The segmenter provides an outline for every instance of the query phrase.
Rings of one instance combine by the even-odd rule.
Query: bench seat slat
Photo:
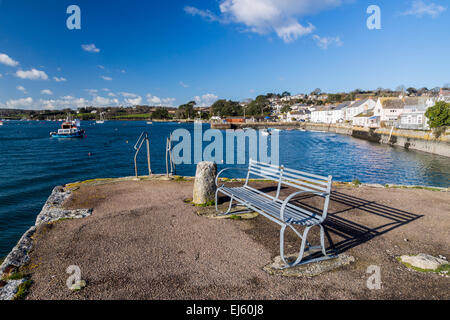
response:
[[[282,183],[283,185],[287,185],[295,188],[304,190],[305,191],[313,191],[326,192],[327,190],[328,189],[323,187],[312,185],[311,184],[299,181],[293,181],[282,179]]]
[[[237,188],[232,188],[224,187],[221,189],[230,195],[233,195],[237,198],[252,205],[278,219],[280,219],[280,214],[282,203],[280,200],[273,200],[245,187]],[[317,224],[321,221],[317,214],[309,212],[301,208],[299,208],[290,204],[286,208],[284,215],[285,221],[289,223],[307,226]]]

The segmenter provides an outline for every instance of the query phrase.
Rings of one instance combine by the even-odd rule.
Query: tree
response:
[[[254,101],[250,102],[246,109],[246,114],[249,115],[259,116],[260,115],[269,115],[271,112],[270,104],[266,96],[260,95]]]
[[[321,90],[320,88],[316,88],[311,94],[312,95],[320,95],[322,91]]]
[[[337,103],[342,101],[343,99],[342,95],[340,94],[329,94],[327,100],[328,103]]]
[[[281,96],[284,97],[291,96],[291,93],[286,91],[284,92],[283,92]]]
[[[292,110],[290,106],[289,105],[285,105],[281,108],[281,112],[283,113],[287,113],[291,111]]]
[[[212,115],[217,115],[221,117],[226,116],[239,116],[243,114],[243,109],[241,105],[237,102],[229,100],[222,99],[217,101],[211,106],[211,109]]]
[[[428,108],[428,109],[425,114],[425,115],[429,120],[429,124],[431,128],[435,128],[448,127],[450,126],[450,103],[447,103],[443,101],[441,101],[436,103],[433,107]]]
[[[176,113],[178,118],[187,119],[193,118],[195,115],[194,107],[196,104],[196,102],[195,101],[191,101],[185,104],[181,105],[180,105]]]
[[[170,119],[170,116],[168,110],[165,108],[157,108],[151,115],[152,118],[155,119]]]
[[[417,94],[417,89],[413,87],[409,87],[406,91],[408,92],[408,96],[409,95]]]

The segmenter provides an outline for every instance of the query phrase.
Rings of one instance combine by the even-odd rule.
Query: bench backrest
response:
[[[287,168],[283,166],[277,166],[260,162],[250,159],[249,167],[246,184],[248,184],[248,180],[251,175],[257,176],[267,180],[271,180],[278,183],[278,187],[277,194],[275,198],[279,197],[281,186],[283,185],[295,188],[301,191],[327,193],[331,193],[332,177],[330,176],[326,177]]]

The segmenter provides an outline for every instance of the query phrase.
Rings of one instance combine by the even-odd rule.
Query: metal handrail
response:
[[[151,167],[150,152],[149,139],[148,134],[145,130],[144,132],[142,132],[137,141],[134,147],[136,151],[134,158],[135,168],[135,174],[136,178],[138,178],[137,159],[137,157],[144,142],[145,140],[147,147],[147,157],[149,176],[153,175],[152,174]]]
[[[166,173],[168,177],[169,175],[169,162],[170,164],[170,174],[172,175],[176,174],[176,169],[173,157],[172,138],[172,136],[169,136],[166,141]]]

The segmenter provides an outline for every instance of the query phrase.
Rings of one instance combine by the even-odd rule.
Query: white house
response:
[[[309,110],[305,109],[302,109],[298,111],[292,111],[287,113],[287,120],[288,122],[301,121],[309,121],[311,117],[311,113]]]
[[[346,109],[351,105],[351,102],[345,102],[338,105],[334,105],[319,107],[315,110],[311,112],[311,122],[324,123],[329,123],[327,124],[335,123],[339,123],[344,122]]]
[[[404,108],[404,112],[400,115],[397,123],[397,127],[403,129],[412,129],[427,130],[430,128],[429,125],[428,120],[425,115],[428,108],[434,105],[434,103],[432,100],[425,98],[405,98],[404,101],[405,105]]]
[[[366,110],[359,114],[354,117],[353,124],[355,126],[365,127],[374,128],[378,127],[378,117],[374,115],[374,109],[368,109],[370,110]]]
[[[375,116],[380,116],[380,124],[384,123],[384,124],[388,126],[395,126],[403,113],[415,113],[419,111],[425,114],[426,110],[430,105],[431,102],[426,99],[428,98],[420,97],[401,97],[397,98],[379,98],[375,107]]]
[[[362,113],[375,108],[376,104],[375,100],[368,98],[370,99],[359,100],[350,105],[346,110],[345,115],[345,121],[351,122],[351,123],[355,124],[355,117],[362,114]]]
[[[399,117],[404,111],[404,105],[403,98],[382,98],[378,99],[374,112],[374,116],[378,116],[380,121],[379,126],[382,123],[389,126],[393,126],[397,121]]]
[[[320,123],[331,123],[333,117],[332,116],[332,110],[331,108],[335,106],[320,106],[315,108],[315,110],[311,112],[311,122]]]

